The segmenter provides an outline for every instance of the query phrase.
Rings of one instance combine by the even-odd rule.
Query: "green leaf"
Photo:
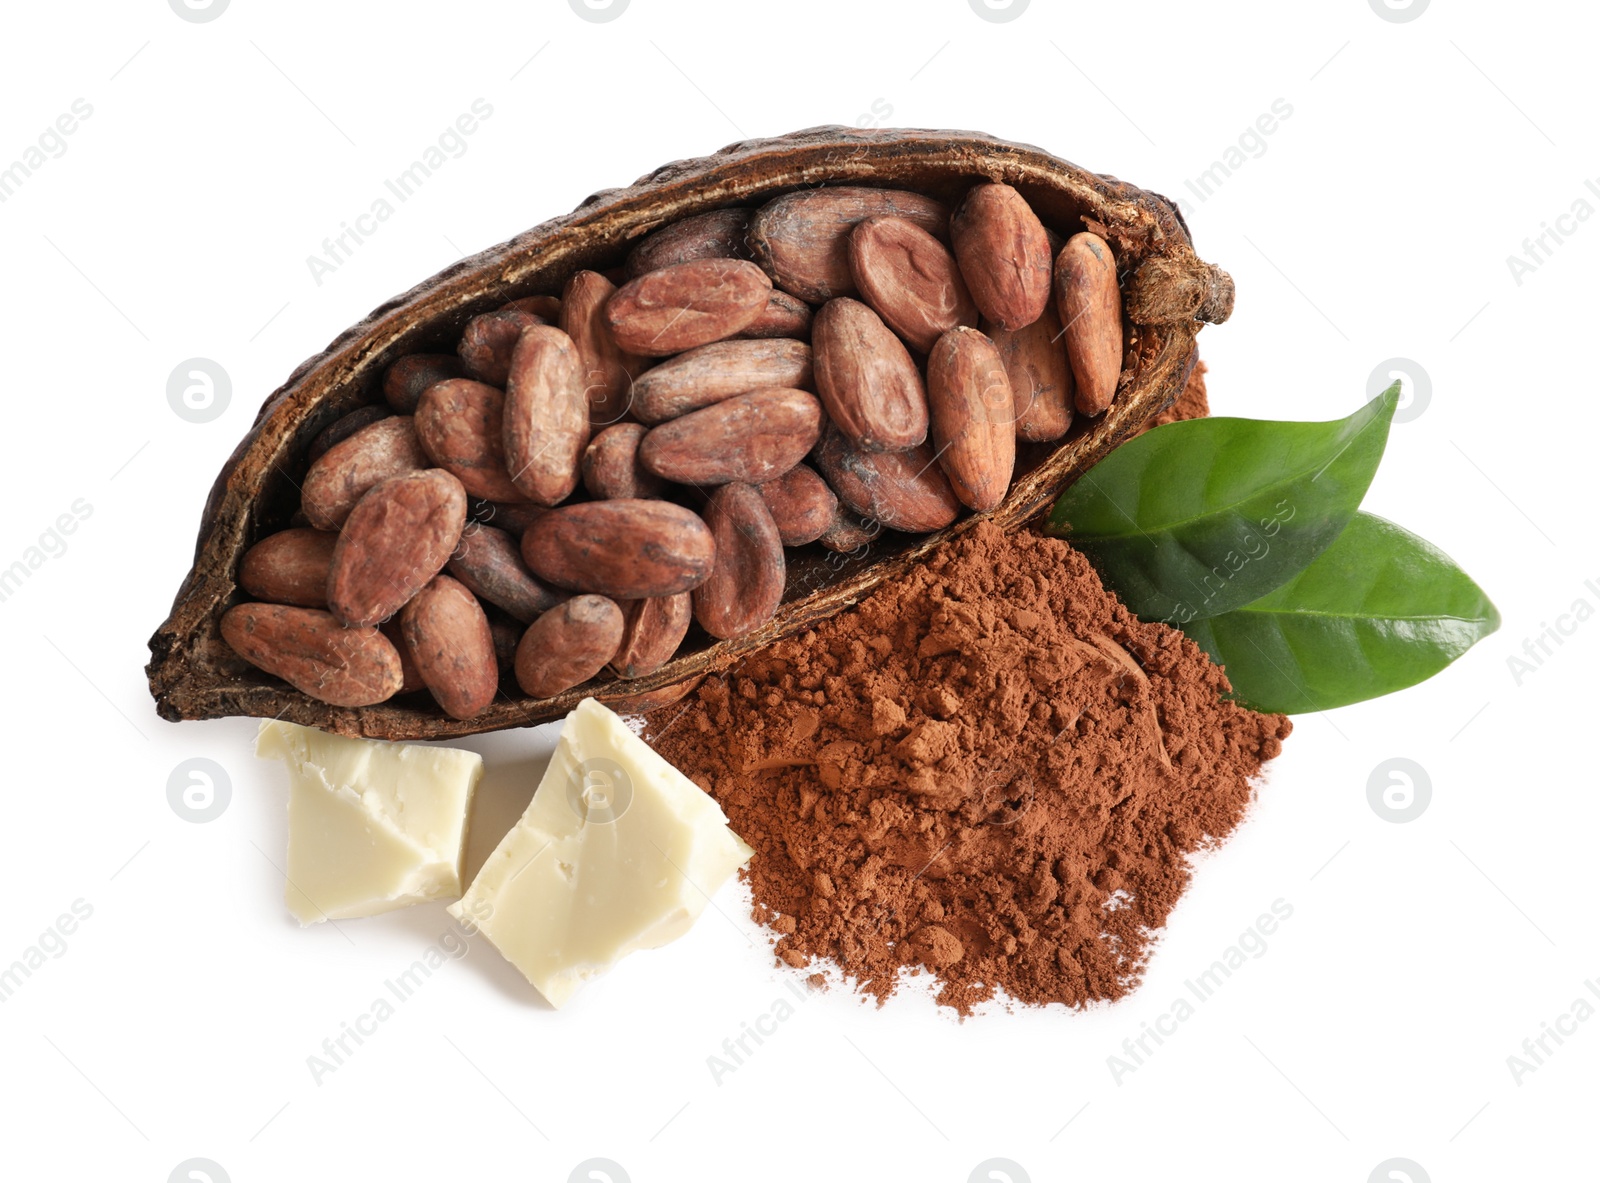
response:
[[[1202,418],[1160,426],[1114,450],[1062,494],[1050,515],[1047,531],[1066,537],[1090,558],[1109,587],[1141,618],[1177,623],[1222,614],[1257,599],[1299,573],[1340,535],[1361,502],[1382,455],[1399,395],[1398,381],[1347,419],[1326,423],[1261,421],[1233,418]]]
[[[1262,598],[1233,612],[1184,624],[1182,629],[1225,668],[1238,700],[1258,711],[1290,713],[1329,709],[1403,689],[1429,678],[1499,627],[1500,615],[1481,589],[1450,558],[1427,541],[1373,514],[1358,513],[1334,544],[1296,578]]]

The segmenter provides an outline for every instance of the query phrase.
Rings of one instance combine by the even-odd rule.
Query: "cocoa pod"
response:
[[[375,422],[390,416],[391,412],[388,406],[373,404],[358,408],[336,420],[314,437],[306,452],[308,462],[313,462],[334,446]]]
[[[655,230],[639,242],[629,253],[626,266],[629,279],[675,264],[704,258],[748,258],[746,239],[750,210],[743,208],[727,208],[689,216]]]
[[[302,508],[311,526],[325,530],[337,530],[363,495],[375,485],[390,477],[427,468],[430,462],[419,441],[412,416],[394,416],[369,425],[333,447],[310,466],[302,486]]]
[[[447,575],[439,575],[429,582],[404,608],[399,616],[405,642],[421,678],[441,708],[454,719],[470,719],[489,707],[498,689],[499,679],[490,624],[479,602],[467,588]]]
[[[930,447],[925,444],[900,452],[870,452],[857,448],[838,430],[827,430],[813,455],[816,465],[846,508],[895,530],[924,534],[952,524],[962,507]]]
[[[605,319],[605,309],[618,287],[595,271],[582,270],[572,274],[563,291],[559,326],[575,343],[582,363],[583,383],[590,410],[590,423],[597,428],[621,421],[627,414],[631,404],[630,389],[633,378],[644,369],[645,362],[622,349],[613,338]]]
[[[1066,351],[1074,379],[1076,409],[1091,417],[1107,410],[1114,396],[1122,365],[1124,329],[1116,265],[1109,245],[1100,237],[1087,231],[1073,235],[1062,248],[1055,263],[1055,291],[1059,315],[1064,326]]]
[[[639,443],[649,429],[638,423],[619,423],[605,429],[596,435],[585,450],[581,465],[584,488],[597,500],[658,498],[666,489],[666,482],[644,468],[638,457]]]
[[[748,238],[752,258],[767,272],[775,286],[813,304],[855,294],[856,288],[848,255],[848,238],[855,225],[869,217],[882,215],[905,218],[941,238],[948,234],[949,211],[941,202],[916,192],[850,186],[836,186],[801,190],[772,200],[751,217]]]
[[[951,239],[961,272],[982,315],[1005,330],[1015,332],[1037,321],[1050,301],[1053,252],[1046,228],[1020,193],[1008,184],[979,184],[968,192],[951,217]]]
[[[584,389],[580,353],[570,337],[555,327],[543,325],[525,329],[512,354],[503,414],[505,459],[514,488],[533,502],[551,507],[568,498],[578,484],[580,459],[590,438],[589,406]]]
[[[863,299],[893,331],[919,352],[927,353],[942,334],[960,325],[976,326],[979,312],[952,254],[938,239],[909,220],[892,217],[871,217],[858,224],[849,237],[849,254],[853,277]]]
[[[639,460],[646,470],[668,481],[701,486],[737,482],[758,484],[784,474],[800,462],[819,440],[823,423],[822,407],[815,395],[799,390],[772,388],[741,394],[649,429],[639,445]]]
[[[690,509],[659,500],[622,499],[566,505],[552,510],[533,523],[522,537],[522,558],[536,576],[558,587],[623,599],[674,595],[694,588],[708,576],[714,559],[714,541],[704,522]]]
[[[988,512],[999,505],[1009,487],[1015,463],[1015,408],[1009,380],[997,349],[989,339],[975,328],[960,327],[940,337],[928,359],[928,384],[932,439],[939,461],[958,499],[976,512]]]
[[[543,318],[518,309],[503,309],[472,317],[465,326],[458,347],[458,353],[467,377],[497,387],[505,387],[513,351],[524,328],[545,323]]]
[[[605,319],[619,347],[642,356],[666,356],[738,334],[765,309],[771,282],[761,269],[744,260],[709,258],[674,264],[629,281],[606,304]]]
[[[253,545],[241,559],[238,574],[239,587],[255,599],[279,604],[325,608],[329,569],[338,536],[334,533],[305,528],[293,528],[269,535]]]
[[[731,483],[715,489],[706,506],[705,520],[715,541],[715,563],[708,577],[692,591],[694,618],[708,634],[723,640],[745,636],[767,622],[774,614],[783,596],[785,569],[783,546],[775,523],[758,489],[747,483]]]
[[[1039,318],[1025,328],[1012,332],[986,321],[979,326],[996,346],[1011,386],[1017,439],[1037,442],[1052,441],[1064,436],[1071,426],[1073,417],[1073,382],[1058,314],[1051,303]]]
[[[528,623],[566,597],[537,580],[523,562],[518,541],[503,530],[473,522],[466,525],[447,565],[449,573],[487,603],[495,605],[519,621]]]
[[[532,522],[547,511],[546,507],[523,501],[505,502],[475,500],[470,504],[469,515],[473,521],[499,528],[518,538]]]
[[[547,295],[537,295],[514,299],[502,305],[498,311],[520,311],[539,317],[546,323],[554,325],[558,323],[562,304],[558,297]]]
[[[416,354],[400,358],[389,367],[382,380],[382,392],[387,403],[395,412],[405,415],[413,414],[422,394],[436,382],[467,376],[458,356],[447,354]]]
[[[674,596],[644,599],[623,603],[624,627],[621,641],[609,664],[618,677],[628,679],[644,676],[653,672],[673,657],[684,638],[693,619],[692,593],[681,593]]]
[[[394,614],[442,569],[456,548],[465,523],[466,494],[459,480],[440,468],[393,477],[373,487],[354,508],[340,534],[330,566],[328,593],[329,611],[347,626],[373,625]]]
[[[388,639],[374,627],[346,628],[328,612],[304,607],[252,603],[235,606],[221,615],[220,634],[232,649],[250,663],[312,697],[335,706],[362,707],[385,701],[400,690],[403,680],[400,656]]]
[[[600,595],[582,595],[561,603],[535,620],[523,635],[515,657],[516,680],[524,692],[535,698],[546,698],[589,680],[603,669],[621,642],[624,622],[622,610],[612,601]]]
[[[706,675],[700,674],[652,691],[610,699],[607,704],[620,714],[644,715],[648,713],[679,702],[699,687]]]
[[[645,424],[658,424],[728,398],[764,387],[808,388],[813,380],[811,347],[798,340],[773,340],[731,340],[715,342],[688,351],[663,362],[642,374],[633,384],[634,414]]]
[[[923,379],[904,344],[867,305],[846,297],[830,301],[817,312],[813,328],[813,358],[817,391],[832,422],[859,448],[874,451],[894,451],[915,447],[925,440],[928,428],[928,411]]]
[[[838,509],[838,498],[816,471],[804,463],[799,463],[782,476],[758,486],[786,547],[798,547],[817,540],[833,525]]]
[[[416,432],[423,449],[434,465],[453,474],[471,495],[489,500],[514,501],[524,496],[508,472],[504,442],[505,396],[499,388],[471,379],[450,379],[430,387],[419,402],[415,419]]]
[[[812,308],[801,299],[775,288],[769,293],[766,308],[740,332],[736,337],[753,339],[790,338],[800,340],[809,339],[813,317]]]

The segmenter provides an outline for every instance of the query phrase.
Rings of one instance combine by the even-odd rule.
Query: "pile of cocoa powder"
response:
[[[647,739],[717,798],[756,854],[747,871],[757,918],[777,932],[776,954],[793,967],[832,962],[863,991],[881,1001],[896,989],[904,968],[933,974],[939,1002],[964,1014],[1001,993],[1023,1003],[1076,1005],[1123,996],[1138,982],[1154,938],[1189,881],[1189,855],[1229,835],[1253,798],[1252,780],[1291,730],[1287,718],[1256,714],[1225,700],[1227,679],[1197,646],[1171,627],[1137,621],[1102,585],[1086,559],[1061,541],[980,523],[850,610],[765,650],[652,720]]]

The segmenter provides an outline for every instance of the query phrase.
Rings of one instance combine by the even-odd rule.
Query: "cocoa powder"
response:
[[[1169,626],[1139,622],[1106,591],[1086,560],[1062,541],[979,524],[850,610],[762,651],[724,678],[709,679],[683,704],[652,718],[648,739],[722,803],[734,828],[758,851],[747,871],[756,918],[774,930],[778,958],[795,968],[833,963],[862,991],[881,1001],[897,989],[904,969],[932,974],[938,1001],[964,1014],[999,994],[1027,1004],[1082,1004],[1121,997],[1137,984],[1157,933],[1189,880],[1189,855],[1228,836],[1254,796],[1252,781],[1291,729],[1287,718],[1256,714],[1225,700],[1227,678],[1191,641]]]

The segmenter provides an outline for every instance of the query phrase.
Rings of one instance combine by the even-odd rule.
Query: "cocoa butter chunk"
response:
[[[926,354],[942,334],[960,325],[975,326],[980,315],[951,251],[930,233],[905,218],[873,217],[860,222],[851,233],[849,249],[853,276],[865,302],[877,312],[886,324],[913,348]]]
[[[751,218],[748,239],[753,259],[767,272],[775,286],[810,303],[821,303],[840,296],[854,295],[857,290],[849,259],[848,243],[851,231],[860,222],[875,215],[905,218],[938,237],[948,236],[949,210],[941,201],[911,191],[844,186],[804,189],[775,199],[759,209]]]
[[[1098,415],[1107,409],[1113,400],[1122,365],[1124,328],[1115,259],[1107,242],[1091,232],[1080,232],[1068,240],[1056,258],[1054,279],[1058,313],[1065,327],[1066,351],[1074,379],[1076,410],[1086,415]]]
[[[274,603],[317,608],[326,608],[328,574],[337,537],[334,533],[305,528],[293,528],[270,535],[250,547],[240,562],[238,583],[245,592],[256,599]]]
[[[820,539],[833,524],[838,508],[838,498],[815,470],[802,462],[783,475],[759,486],[785,546],[797,547]]]
[[[458,356],[445,354],[417,354],[401,358],[392,364],[385,373],[382,384],[384,399],[395,412],[406,415],[413,414],[424,392],[437,382],[465,376],[465,371]]]
[[[504,387],[510,369],[512,354],[523,329],[545,323],[543,318],[517,309],[503,309],[473,317],[465,327],[457,350],[463,367],[469,377],[494,386]]]
[[[621,678],[638,678],[653,672],[673,657],[687,632],[693,617],[691,592],[673,596],[652,598],[624,603],[625,624],[622,641],[609,663],[614,672]]]
[[[700,585],[711,571],[716,550],[710,529],[692,510],[660,500],[619,499],[568,505],[551,510],[529,526],[522,538],[522,556],[534,575],[558,587],[627,600],[678,594]]]
[[[659,497],[667,483],[644,468],[638,458],[639,443],[649,429],[639,423],[619,423],[606,428],[598,433],[585,450],[581,464],[583,485],[591,496],[600,500],[626,498],[636,499]]]
[[[996,346],[983,334],[974,328],[960,327],[940,336],[928,359],[928,382],[933,442],[941,466],[959,500],[974,511],[987,512],[997,508],[1009,488],[1015,461],[1015,407],[1009,381]]]
[[[902,452],[869,452],[856,448],[838,430],[828,429],[812,458],[845,507],[881,526],[912,533],[927,533],[952,524],[962,508],[932,449],[927,444]]]
[[[822,407],[816,396],[804,391],[778,388],[754,391],[734,397],[652,428],[639,443],[639,460],[645,469],[663,479],[684,484],[711,485],[737,481],[759,484],[788,472],[808,454],[820,437],[823,421]]]
[[[456,719],[470,719],[489,707],[498,689],[499,680],[491,629],[481,604],[467,588],[451,577],[439,574],[404,607],[400,617],[403,639],[422,680],[445,713]]]
[[[813,329],[813,362],[817,391],[832,423],[858,447],[873,451],[895,451],[915,447],[927,439],[928,405],[922,376],[903,343],[865,303],[843,297],[829,302],[817,314]]]
[[[748,258],[746,238],[751,210],[744,208],[729,208],[691,215],[653,231],[633,248],[627,259],[627,274],[630,279],[675,264],[703,258]]]
[[[534,577],[523,562],[518,541],[505,531],[477,522],[469,522],[463,530],[459,543],[448,564],[449,572],[482,600],[499,608],[522,623],[528,623],[566,597],[563,593],[547,587]]]
[[[640,375],[633,385],[633,411],[640,421],[647,424],[661,423],[751,390],[773,387],[809,388],[813,380],[812,350],[805,342],[787,339],[733,340],[711,343],[683,353],[661,363]]]
[[[316,609],[270,604],[241,604],[224,613],[219,624],[222,637],[235,652],[258,668],[282,679],[309,696],[335,706],[358,707],[381,703],[399,691],[404,681],[400,655],[391,642],[375,627],[345,627],[330,613]]]
[[[709,576],[693,592],[694,617],[707,632],[718,639],[733,639],[753,632],[771,619],[782,599],[785,574],[784,552],[778,529],[758,489],[746,483],[723,485],[713,493],[705,508],[705,519],[715,540],[716,560]]]
[[[370,489],[351,513],[340,534],[330,566],[328,593],[329,610],[347,626],[374,625],[395,613],[442,570],[456,548],[465,524],[466,496],[459,480],[441,468],[392,478]]]
[[[431,462],[455,476],[471,496],[500,501],[518,500],[524,497],[508,471],[504,442],[505,396],[498,387],[470,379],[454,379],[438,383],[428,389],[418,404],[415,420],[418,437]]]
[[[742,330],[765,310],[772,283],[761,269],[748,261],[711,258],[678,263],[635,278],[619,289],[606,304],[605,319],[612,336],[622,349],[644,356],[665,356],[730,337]]]
[[[524,692],[535,698],[547,698],[587,681],[600,672],[615,654],[623,637],[624,617],[619,605],[600,595],[581,595],[561,603],[536,619],[523,635],[516,652],[515,667],[517,681]]]
[[[951,232],[955,255],[972,296],[984,317],[1008,331],[1017,331],[1038,320],[1050,300],[1052,276],[1052,251],[1048,232],[1022,195],[1008,184],[981,184],[971,189],[952,215]]]
[[[505,460],[514,488],[529,500],[548,506],[564,501],[578,485],[580,460],[590,436],[590,411],[584,386],[582,358],[572,339],[556,327],[541,325],[524,330],[514,349],[509,372],[503,419]]]

